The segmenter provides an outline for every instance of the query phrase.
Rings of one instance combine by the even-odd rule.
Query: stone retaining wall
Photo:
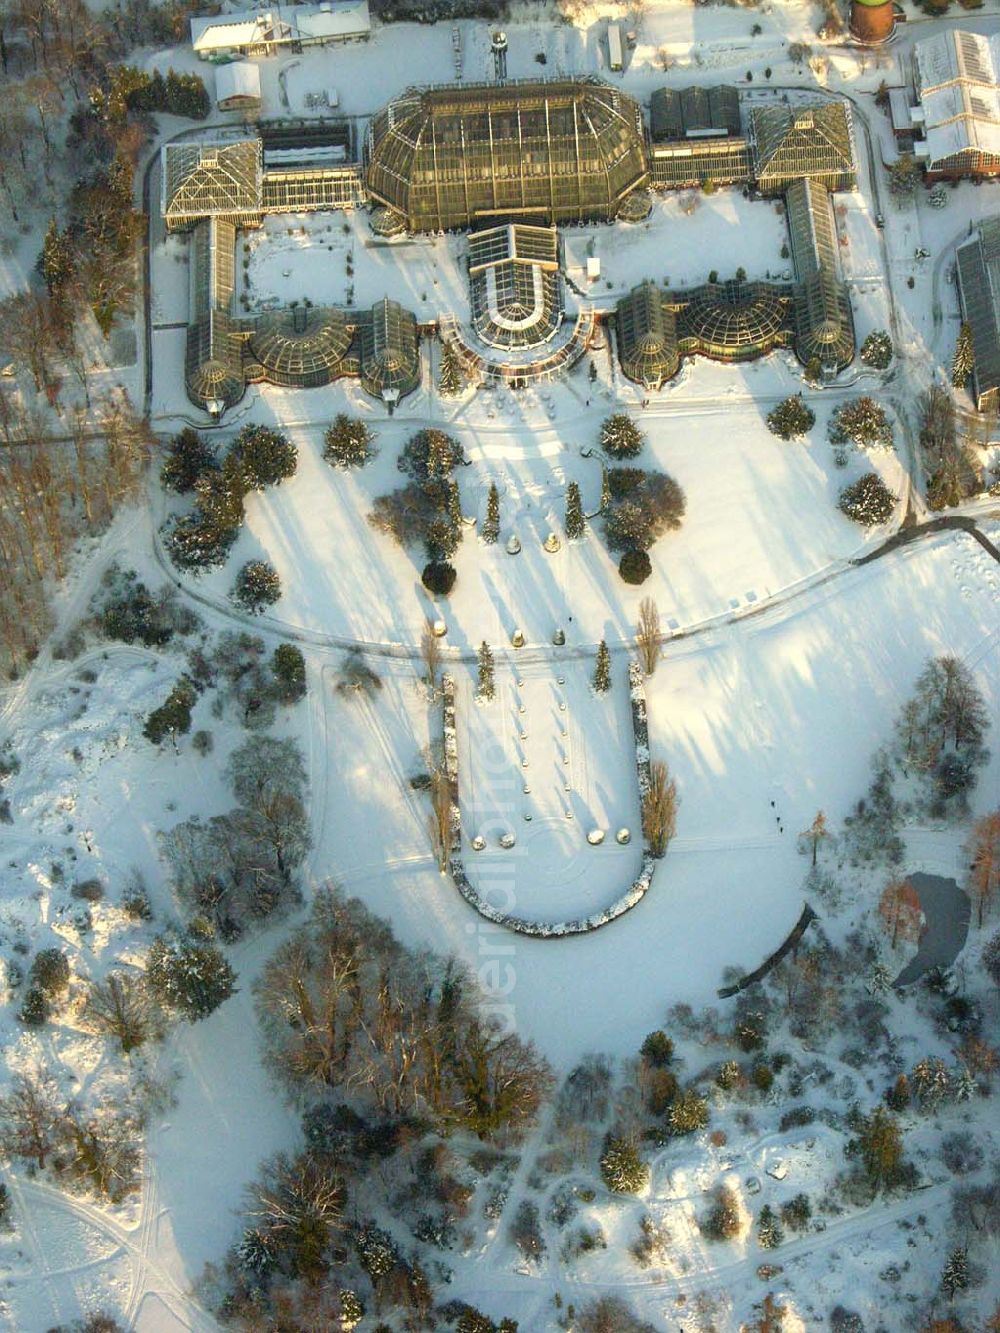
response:
[[[606,908],[587,917],[558,922],[536,922],[499,911],[484,899],[470,882],[465,867],[461,839],[461,822],[458,798],[458,753],[455,711],[455,686],[453,677],[446,675],[442,679],[444,764],[451,794],[452,845],[449,860],[449,872],[462,897],[485,919],[517,933],[538,938],[552,938],[591,932],[623,915],[644,897],[652,882],[655,860],[648,847],[644,848],[640,873],[624,893]],[[650,777],[647,710],[642,672],[634,662],[629,668],[630,700],[640,801],[648,789]]]

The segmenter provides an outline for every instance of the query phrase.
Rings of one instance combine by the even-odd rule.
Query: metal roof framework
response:
[[[648,171],[642,117],[637,102],[609,85],[595,79],[536,81],[410,89],[374,116],[368,129],[366,184],[373,199],[403,215],[411,232],[464,228],[491,218],[535,218],[549,222],[613,218],[625,197],[648,181]]]
[[[469,279],[473,326],[478,337],[489,346],[505,350],[538,346],[550,340],[559,329],[563,316],[563,295],[559,264],[559,243],[556,228],[510,224],[469,235]]]
[[[698,136],[733,136],[741,134],[741,119],[738,90],[733,86],[721,85],[708,88],[694,86],[682,89],[660,88],[653,91],[650,100],[650,122],[651,138],[653,143]]]
[[[621,299],[616,308],[619,354],[623,372],[628,378],[650,390],[657,390],[677,373],[680,364],[675,311],[665,302],[663,294],[653,282],[645,282]]]
[[[750,114],[749,132],[757,189],[764,194],[782,193],[792,181],[804,177],[816,178],[832,190],[855,188],[856,176],[850,108],[844,100],[837,99],[812,105],[755,107]]]
[[[205,217],[223,217],[248,225],[259,225],[262,209],[262,157],[260,140],[255,138],[232,141],[194,141],[166,144],[162,150],[161,169],[161,210],[168,228],[183,227]]]
[[[1000,394],[1000,217],[995,216],[983,220],[979,225],[978,234],[957,248],[957,271],[960,301],[964,320],[970,325],[974,354],[973,383],[978,409],[995,408]]]

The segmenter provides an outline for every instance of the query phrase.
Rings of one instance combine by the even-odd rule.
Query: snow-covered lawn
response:
[[[666,627],[679,629],[756,604],[850,555],[862,545],[865,534],[835,508],[840,489],[871,465],[883,472],[890,487],[900,494],[903,480],[895,455],[853,456],[846,470],[837,469],[825,437],[825,404],[818,400],[818,420],[808,442],[782,442],[766,430],[763,407],[741,405],[649,411],[640,418],[649,440],[636,465],[662,468],[677,479],[688,499],[681,531],[666,534],[652,549],[653,577],[639,589],[624,584],[602,540],[600,519],[592,520],[586,538],[550,554],[542,548],[548,533],[563,534],[566,484],[578,479],[587,513],[600,505],[600,459],[580,455],[596,442],[599,418],[592,409],[566,425],[490,422],[472,431],[452,426],[473,464],[458,471],[464,514],[482,519],[491,481],[500,490],[501,541],[484,546],[470,527],[454,561],[460,577],[450,598],[434,603],[420,585],[423,551],[400,548],[389,537],[374,533],[367,520],[375,496],[403,484],[394,462],[410,429],[401,420],[378,427],[380,457],[361,472],[343,473],[326,465],[316,429],[291,430],[300,450],[297,475],[281,486],[248,498],[246,526],[226,566],[192,585],[218,596],[228,595],[236,571],[246,559],[264,557],[279,569],[284,594],[274,610],[274,622],[368,641],[415,642],[426,617],[444,616],[452,645],[505,644],[519,627],[530,644],[549,643],[556,628],[564,628],[569,645],[630,638],[640,597],[656,598]],[[521,541],[521,553],[509,556],[505,544],[512,533]]]
[[[849,573],[770,614],[669,647],[648,687],[652,754],[668,761],[682,798],[676,838],[643,903],[616,923],[587,937],[555,942],[518,939],[481,921],[431,865],[424,803],[386,773],[386,752],[416,757],[420,750],[403,681],[413,682],[415,668],[392,667],[363,724],[337,696],[327,694],[331,793],[317,856],[374,910],[391,918],[404,938],[455,951],[488,978],[501,955],[517,980],[510,997],[518,1026],[564,1068],[586,1050],[632,1051],[675,999],[710,1003],[725,965],[754,966],[783,938],[799,914],[805,862],[796,850],[796,837],[820,807],[838,822],[867,787],[870,755],[890,734],[893,717],[928,655],[952,651],[967,662],[988,699],[1000,699],[1000,668],[995,651],[998,574],[981,547],[964,535],[945,535]],[[620,809],[633,800],[618,743],[601,747],[588,743],[589,781]],[[979,782],[975,807],[987,809],[1000,781],[1000,756],[995,755]],[[387,848],[382,863],[354,830],[376,827]],[[458,710],[459,735],[483,724],[468,699]],[[589,1002],[592,976],[600,976],[600,1003]]]

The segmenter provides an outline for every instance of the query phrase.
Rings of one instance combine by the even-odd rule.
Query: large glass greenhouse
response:
[[[623,372],[628,378],[650,390],[657,390],[678,371],[680,361],[674,310],[666,305],[663,293],[650,281],[642,284],[618,302],[616,312],[619,352]]]
[[[753,108],[749,120],[749,132],[757,190],[763,194],[781,194],[792,182],[803,177],[815,179],[831,191],[853,189],[856,183],[851,121],[848,106],[841,98],[809,106],[766,106]]]
[[[371,198],[404,217],[408,229],[415,232],[462,228],[482,220],[518,217],[550,223],[614,217],[626,196],[649,179],[641,108],[632,98],[596,79],[410,89],[373,117],[368,133],[366,183]]]
[[[745,282],[734,279],[721,284],[711,283],[693,290],[680,307],[678,318],[678,335],[681,352],[701,354],[724,361],[737,361],[757,358],[792,341],[793,325],[790,294],[786,286],[763,282]]]

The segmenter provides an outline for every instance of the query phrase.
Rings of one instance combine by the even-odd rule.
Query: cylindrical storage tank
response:
[[[893,0],[851,0],[850,33],[859,41],[867,45],[878,45],[886,41],[893,34],[895,22]]]

